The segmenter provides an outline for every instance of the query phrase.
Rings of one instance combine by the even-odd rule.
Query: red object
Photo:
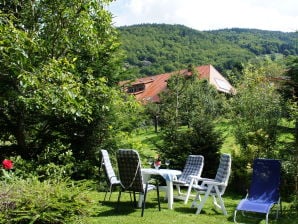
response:
[[[9,170],[13,168],[13,162],[11,160],[5,159],[4,159],[2,163],[3,168],[7,170]]]
[[[161,101],[159,95],[167,89],[168,80],[174,75],[176,74],[182,75],[186,77],[191,76],[193,73],[187,69],[182,70],[176,71],[169,73],[167,73],[139,78],[132,82],[128,80],[120,82],[119,85],[123,87],[125,91],[129,93],[129,94],[133,94],[136,99],[140,102],[147,104],[148,102],[157,103]],[[213,85],[214,85],[217,90],[221,92],[232,93],[233,88],[230,84],[212,65],[208,64],[209,65],[204,65],[195,67],[195,71],[196,71],[199,79],[205,79],[209,81]],[[219,80],[223,85],[228,87],[228,89],[223,88],[219,84]]]
[[[157,165],[161,165],[161,161],[159,160],[154,163]]]

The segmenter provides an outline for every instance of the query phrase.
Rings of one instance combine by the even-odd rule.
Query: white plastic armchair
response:
[[[191,192],[193,184],[197,184],[196,179],[193,177],[199,178],[201,175],[203,169],[204,163],[204,157],[201,155],[189,155],[187,159],[186,163],[181,175],[180,175],[178,179],[174,180],[173,183],[176,187],[178,191],[178,195],[177,195],[173,197],[184,200],[184,204],[187,204],[188,200],[191,195]],[[188,188],[186,194],[181,192],[180,188],[182,187],[186,187]]]
[[[191,206],[192,207],[197,207],[196,215],[200,213],[208,197],[211,196],[213,197],[213,202],[215,207],[221,209],[224,215],[228,215],[225,207],[224,202],[222,197],[225,191],[228,184],[228,182],[231,170],[231,156],[228,154],[222,154],[220,158],[220,163],[217,172],[216,176],[214,179],[204,178],[198,178],[192,175],[193,181],[194,179],[193,183],[195,183],[196,181],[201,184],[193,184],[192,188],[196,190],[197,192],[196,196]],[[204,196],[202,200],[200,194],[204,194]],[[199,204],[196,202],[200,202]]]
[[[101,149],[102,159],[100,169],[103,169],[108,187],[105,194],[103,202],[104,201],[105,203],[106,197],[108,192],[110,192],[109,201],[114,188],[114,187],[119,186],[120,186],[120,182],[117,176],[116,175],[110,160],[109,154],[107,150]]]

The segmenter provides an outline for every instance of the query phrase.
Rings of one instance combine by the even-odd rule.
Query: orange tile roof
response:
[[[159,102],[159,94],[167,88],[167,80],[174,74],[178,73],[182,75],[191,75],[191,72],[188,71],[188,69],[184,69],[177,72],[168,73],[140,78],[134,81],[123,81],[118,85],[124,86],[127,91],[130,87],[138,85],[143,85],[144,89],[141,91],[130,93],[135,95],[136,99],[144,103],[148,102]],[[228,93],[231,93],[233,88],[227,80],[211,65],[204,65],[196,67],[200,79],[206,79],[220,91]]]

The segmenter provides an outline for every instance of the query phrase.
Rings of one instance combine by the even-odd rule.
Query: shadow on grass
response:
[[[135,203],[132,201],[121,201],[120,200],[119,205],[117,201],[104,201],[106,202],[99,201],[99,203],[103,206],[107,208],[111,208],[110,210],[100,211],[96,214],[92,216],[94,217],[98,217],[115,216],[123,216],[128,215],[137,211],[141,214],[141,208],[137,207],[137,204],[133,204]],[[151,203],[152,202],[146,202],[144,213],[145,215],[146,211],[146,208],[156,208],[157,212],[158,211],[158,207],[157,200],[155,204],[155,202]]]
[[[180,213],[187,214],[195,214],[195,210],[196,211],[194,208],[186,207],[181,207],[177,208],[174,208],[175,211]]]
[[[242,223],[257,224],[261,223],[264,219],[265,221],[265,217],[246,217],[241,215],[237,213],[237,223]],[[228,218],[228,221],[234,222],[234,217],[233,215]]]
[[[245,215],[240,211],[238,211],[237,214],[237,222],[240,223],[245,223],[258,224],[262,222],[265,222],[266,219],[265,214],[259,213],[246,212]],[[268,222],[271,223],[285,223],[289,224],[292,222],[285,221],[281,215],[278,216],[280,217],[276,219],[276,215],[274,211],[273,213],[269,214],[269,217]],[[234,222],[234,214],[228,218],[229,221]],[[293,222],[296,223],[298,222]]]
[[[178,208],[173,209],[177,212],[187,214],[196,214],[197,208],[195,207],[196,208],[186,207],[182,207]],[[213,209],[205,209],[207,210],[203,209],[201,210],[200,214],[208,215],[212,214],[213,215],[219,215],[223,216],[223,213],[222,212],[212,208]],[[212,211],[211,213],[209,212]]]

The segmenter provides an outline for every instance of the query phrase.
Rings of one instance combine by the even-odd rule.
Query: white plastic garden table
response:
[[[173,180],[177,178],[177,176],[181,175],[181,171],[180,170],[164,169],[145,168],[144,168],[141,170],[144,182],[150,181],[151,175],[159,175],[163,177],[166,181],[166,190],[167,194],[168,206],[169,209],[173,209],[174,196],[173,195]],[[139,206],[141,205],[141,201],[143,200],[139,200]]]

